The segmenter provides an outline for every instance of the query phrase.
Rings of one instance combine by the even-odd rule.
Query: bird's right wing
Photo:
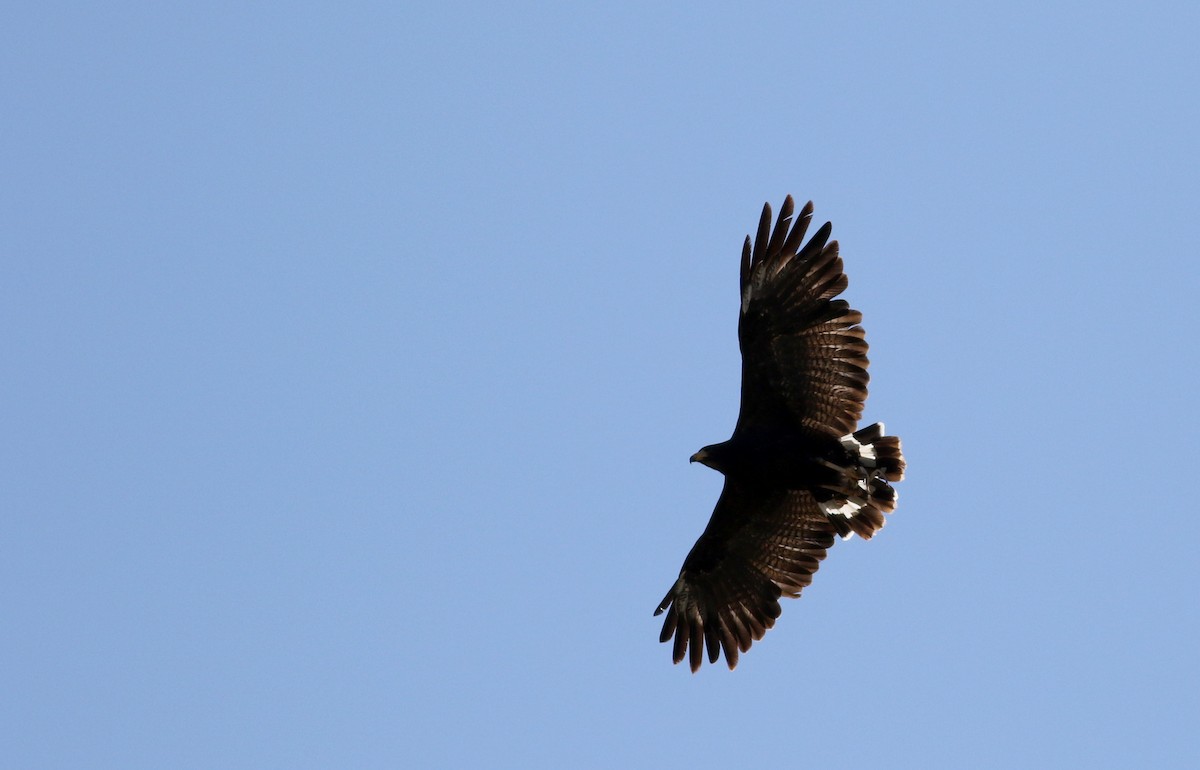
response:
[[[730,669],[736,667],[739,652],[745,652],[754,640],[761,639],[780,614],[779,598],[783,595],[795,597],[806,587],[835,539],[835,528],[809,492],[801,490],[763,490],[728,478],[709,523],[686,558],[679,577],[654,614],[667,613],[659,640],[663,642],[674,637],[673,659],[676,664],[688,656],[693,672],[701,666],[706,645],[710,664],[716,661],[722,649]]]

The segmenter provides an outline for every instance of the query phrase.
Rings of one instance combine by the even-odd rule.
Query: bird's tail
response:
[[[856,534],[868,540],[885,524],[885,514],[891,513],[896,507],[897,494],[891,483],[903,480],[905,465],[899,437],[884,435],[884,423],[876,423],[841,438],[841,442],[852,458],[851,465],[836,467],[841,472],[839,484],[825,487],[833,496],[820,504],[843,539]]]

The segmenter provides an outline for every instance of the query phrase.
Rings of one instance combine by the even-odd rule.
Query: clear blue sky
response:
[[[1200,33],[1195,2],[1011,4],[686,3],[527,4],[22,4],[0,23],[0,550],[0,765],[16,768],[777,767],[1180,767],[1199,763],[1196,442]],[[737,280],[738,249],[763,204],[791,193],[833,222],[872,348],[872,394],[865,414],[903,437],[911,469],[888,527],[874,541],[837,544],[813,584],[736,669],[673,667],[652,612],[709,516],[722,480],[687,456],[730,433],[738,406]]]

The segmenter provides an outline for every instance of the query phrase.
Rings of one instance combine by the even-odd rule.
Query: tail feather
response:
[[[901,449],[900,438],[893,436],[883,436],[875,441],[872,445],[875,451],[877,466],[881,471],[887,481],[896,482],[903,480],[906,464]]]
[[[899,437],[884,435],[884,424],[875,423],[840,439],[854,461],[850,466],[839,468],[842,472],[841,484],[825,488],[832,494],[830,499],[821,503],[822,507],[840,536],[844,539],[856,534],[868,540],[886,523],[885,516],[895,510],[898,495],[890,483],[903,480],[905,465]]]

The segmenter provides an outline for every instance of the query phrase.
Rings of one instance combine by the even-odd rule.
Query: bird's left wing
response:
[[[852,432],[861,416],[867,395],[867,346],[860,316],[844,299],[835,299],[848,285],[836,241],[830,241],[831,225],[826,223],[800,248],[813,212],[812,202],[805,205],[793,222],[794,199],[788,195],[772,230],[771,207],[764,205],[756,237],[745,241],[741,264],[741,312],[739,318],[739,341],[743,359],[741,407],[735,433],[767,426],[793,425],[798,431],[814,436],[839,437]]]

